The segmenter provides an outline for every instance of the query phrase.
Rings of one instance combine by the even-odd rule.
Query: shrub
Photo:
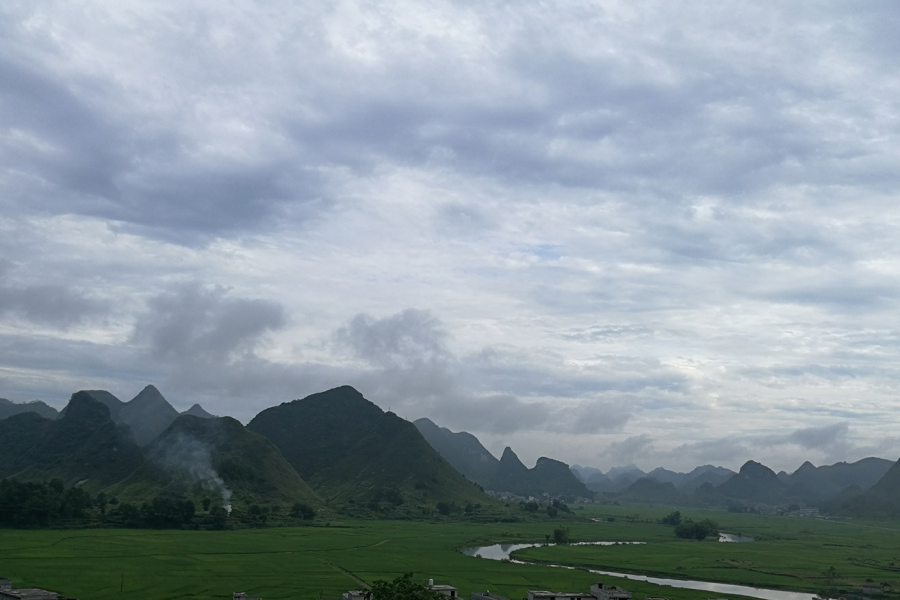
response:
[[[677,526],[681,524],[682,520],[681,516],[680,511],[674,511],[666,516],[661,520],[662,524],[667,525]]]
[[[675,535],[680,538],[702,540],[711,535],[718,535],[718,525],[713,521],[709,519],[705,519],[699,522],[695,522],[689,519],[685,519],[682,523],[675,527]]]
[[[568,544],[570,540],[570,532],[568,528],[564,527],[561,527],[554,529],[553,536],[554,542],[558,544]]]

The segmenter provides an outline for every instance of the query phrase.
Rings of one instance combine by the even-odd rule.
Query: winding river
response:
[[[768,600],[817,600],[815,594],[760,588],[740,585],[692,580],[674,579],[581,568],[564,565],[539,563],[539,565],[572,570],[584,570],[591,573],[646,582],[663,586],[712,592],[718,595],[737,595]],[[555,544],[533,543],[535,544],[499,544],[466,548],[461,551],[466,555],[492,560],[506,560],[518,564],[536,564],[511,558],[511,553],[523,549]],[[644,544],[644,542],[589,542],[572,545],[597,545],[608,546],[632,544]],[[751,538],[720,540],[720,541],[737,542],[752,541]]]

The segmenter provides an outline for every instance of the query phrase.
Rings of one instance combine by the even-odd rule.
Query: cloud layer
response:
[[[823,2],[814,6],[729,2],[694,7],[663,2],[575,2],[550,8],[539,3],[470,2],[185,2],[170,6],[95,1],[80,4],[7,2],[0,9],[0,390],[4,397],[62,402],[75,388],[106,387],[125,398],[151,380],[185,408],[199,399],[217,413],[247,418],[265,406],[349,382],[387,409],[477,433],[495,450],[511,442],[526,461],[545,455],[606,468],[625,461],[680,468],[758,458],[790,470],[803,462],[900,454],[893,407],[900,388],[898,302],[900,113],[896,3]]]

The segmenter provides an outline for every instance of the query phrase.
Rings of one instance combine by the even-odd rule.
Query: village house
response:
[[[528,600],[631,600],[631,592],[628,591],[614,585],[608,585],[601,583],[596,583],[591,586],[591,591],[587,593],[565,592],[550,592],[543,590],[528,590]],[[489,591],[488,593],[478,595],[488,600],[492,600]],[[472,594],[471,600],[482,600],[482,598],[475,598],[475,594]],[[495,600],[500,597],[494,596],[493,600]]]
[[[602,583],[591,584],[591,595],[597,600],[631,600],[632,594],[622,588],[615,586],[606,585]]]
[[[431,590],[436,591],[450,598],[455,599],[457,598],[458,590],[454,587],[449,585],[435,584],[433,579],[429,579],[428,586]]]
[[[231,600],[262,600],[259,598],[248,598],[246,593],[244,592],[234,592],[233,595],[233,599]]]
[[[488,590],[484,592],[472,593],[470,596],[470,600],[509,600],[502,596],[495,594],[490,593]]]

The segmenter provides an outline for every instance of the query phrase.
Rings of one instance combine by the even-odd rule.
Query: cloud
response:
[[[604,451],[604,456],[611,464],[618,465],[622,465],[631,464],[638,460],[656,454],[655,443],[647,434],[640,434],[630,436],[623,440],[611,443],[607,447]]]
[[[532,364],[519,362],[523,357],[505,356],[502,361],[491,361],[496,355],[491,349],[461,359],[450,350],[444,326],[439,319],[425,311],[409,309],[381,319],[359,314],[336,332],[335,339],[374,368],[357,376],[360,385],[381,401],[426,415],[449,427],[499,434],[523,431],[556,431],[572,433],[594,433],[598,431],[617,431],[632,417],[627,402],[615,402],[583,396],[585,391],[597,392],[599,386],[579,383],[580,376],[555,372],[553,383],[537,384],[537,380],[549,378],[549,372]],[[519,389],[507,384],[514,378],[520,378],[519,385],[529,388],[530,395],[549,394],[578,398],[565,403],[555,403],[537,399],[524,400],[513,394],[490,391]]]
[[[149,353],[157,359],[182,362],[186,360],[191,362],[220,361],[224,363],[237,358],[252,356],[255,349],[266,333],[282,328],[287,323],[283,307],[275,302],[257,299],[230,298],[224,288],[206,288],[196,283],[186,285],[171,293],[162,294],[151,299],[146,313],[139,318],[135,326],[133,341],[146,347]]]
[[[428,312],[414,309],[407,309],[397,314],[380,320],[366,314],[361,314],[354,317],[349,324],[336,332],[337,340],[351,348],[357,357],[383,368],[408,368],[424,363],[446,362],[450,359],[446,344],[447,334],[440,328],[439,321]]]
[[[87,320],[103,317],[108,314],[110,307],[108,302],[92,297],[74,287],[52,284],[20,284],[10,283],[6,275],[13,270],[12,263],[0,261],[0,315],[11,314],[34,323],[64,329]]]
[[[819,427],[809,427],[796,430],[787,437],[788,441],[795,443],[807,449],[827,449],[837,444],[842,444],[846,443],[846,438],[849,432],[849,426],[847,422],[841,422]]]

